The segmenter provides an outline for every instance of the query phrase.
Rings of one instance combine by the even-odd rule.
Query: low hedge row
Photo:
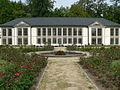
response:
[[[43,51],[49,51],[54,49],[54,47],[52,46],[45,46],[43,47],[20,47],[19,50],[21,50],[23,52],[30,52]]]
[[[0,62],[3,62],[0,65],[0,89],[3,90],[30,90],[31,86],[35,83],[35,77],[37,77],[41,69],[45,67],[47,64],[47,59],[46,57],[35,54],[34,53],[30,55],[24,54],[17,49],[14,48],[9,46],[4,46],[6,47],[1,47],[0,50],[0,58],[3,60],[1,61]]]

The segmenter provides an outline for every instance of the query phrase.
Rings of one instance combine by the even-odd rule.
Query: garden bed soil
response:
[[[93,81],[97,87],[101,90],[110,90],[110,89],[103,87],[103,85],[99,82],[99,78],[91,73],[88,69],[84,68],[82,64],[81,66],[80,62],[79,64],[87,74]]]
[[[46,68],[42,68],[39,72],[37,77],[35,79],[35,83],[31,88],[30,90],[36,90],[37,87],[39,83],[39,81],[41,78],[45,69]]]

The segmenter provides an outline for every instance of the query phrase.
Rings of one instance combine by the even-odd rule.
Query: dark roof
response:
[[[99,22],[105,26],[111,27],[115,26],[116,27],[120,27],[120,24],[118,24],[114,22],[107,20],[103,18],[87,18],[73,17],[38,17],[36,18],[19,18],[6,23],[1,25],[1,27],[14,27],[14,26],[22,21],[23,21],[29,24],[29,25],[34,27],[35,26],[89,26],[91,24],[95,22]]]

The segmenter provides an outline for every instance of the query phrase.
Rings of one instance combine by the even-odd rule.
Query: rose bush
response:
[[[47,64],[47,58],[46,58],[43,56],[38,55],[33,53],[34,54],[28,55],[23,53],[17,49],[14,48],[10,46],[1,46],[0,49],[0,58],[5,61],[4,65],[0,65],[1,70],[0,71],[0,89],[3,90],[29,90],[31,87],[35,82],[35,77],[37,77],[40,72],[40,70],[46,66]]]
[[[89,72],[96,77],[97,77],[97,81],[99,81],[103,86],[104,88],[105,86],[106,90],[120,90],[120,67],[113,65],[111,64],[116,61],[119,62],[120,58],[120,49],[118,48],[106,48],[108,49],[104,49],[97,51],[95,51],[95,49],[90,52],[93,54],[91,57],[87,58],[81,58],[80,63],[83,67],[84,68],[88,69]]]

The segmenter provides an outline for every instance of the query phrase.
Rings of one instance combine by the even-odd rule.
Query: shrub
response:
[[[65,52],[63,51],[58,51],[54,54],[57,55],[65,55]]]
[[[116,63],[113,61],[120,60],[120,49],[116,48],[112,49],[114,48],[108,48],[106,49],[98,50],[97,52],[93,50],[92,49],[92,53],[94,53],[92,57],[86,58],[81,58],[80,62],[81,66],[82,64],[84,68],[88,69],[90,73],[91,73],[98,78],[98,81],[102,83],[104,87],[109,88],[107,89],[118,90],[120,89],[119,85],[120,87],[120,67],[114,67],[113,68],[113,64],[114,66]],[[117,63],[117,66],[118,66],[119,63]],[[96,54],[97,53],[99,54]],[[111,66],[112,64],[112,67]]]
[[[54,47],[53,46],[49,46],[39,47],[22,47],[22,46],[18,49],[22,52],[30,52],[43,51],[49,51],[54,49]]]
[[[29,90],[34,83],[35,81],[34,82],[36,75],[37,77],[41,69],[45,67],[47,64],[47,59],[43,56],[38,55],[34,53],[30,55],[25,54],[21,52],[17,49],[14,48],[10,46],[6,46],[1,48],[0,49],[0,56],[6,63],[3,65],[1,66],[0,64],[0,69],[2,66],[2,70],[0,70],[0,89],[3,90]]]

